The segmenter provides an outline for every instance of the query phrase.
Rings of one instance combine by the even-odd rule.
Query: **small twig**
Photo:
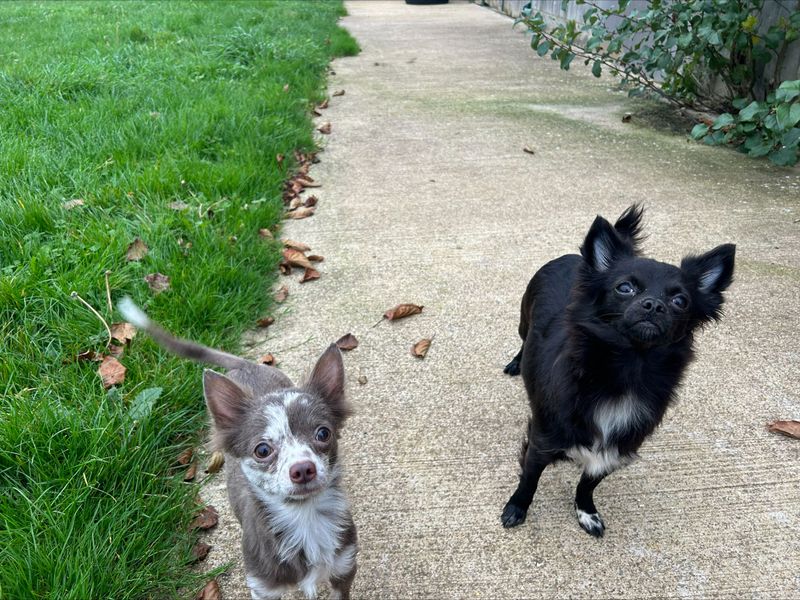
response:
[[[110,270],[106,270],[104,274],[105,278],[106,295],[108,306],[108,313],[110,317],[113,313],[113,307],[111,299],[110,287],[109,282],[109,276],[112,272]]]
[[[103,324],[108,334],[109,340],[107,344],[107,348],[111,344],[112,336],[110,328],[108,324],[104,318],[87,302],[75,291],[71,291],[70,297],[78,300],[92,312]]]

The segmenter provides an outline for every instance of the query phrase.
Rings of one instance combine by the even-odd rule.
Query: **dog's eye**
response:
[[[272,454],[273,450],[269,444],[262,442],[257,445],[254,450],[254,454],[257,458],[262,459],[266,458]]]
[[[330,438],[331,432],[328,428],[324,427],[320,427],[315,434],[315,440],[322,442],[327,442]]]
[[[619,294],[624,295],[631,295],[635,293],[635,290],[632,284],[628,282],[622,282],[616,286],[616,290]]]
[[[682,310],[686,308],[688,304],[688,299],[683,295],[675,295],[671,300],[672,304],[677,308]]]

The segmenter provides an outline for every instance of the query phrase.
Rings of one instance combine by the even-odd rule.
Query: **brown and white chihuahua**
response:
[[[344,370],[340,350],[333,344],[319,358],[308,381],[302,387],[295,387],[288,377],[276,368],[251,362],[237,356],[174,337],[154,322],[127,297],[118,304],[120,311],[128,321],[149,334],[162,346],[181,357],[215,365],[229,370],[226,376],[208,369],[204,371],[204,396],[213,420],[213,449],[225,452],[228,497],[243,530],[243,553],[247,584],[254,600],[277,598],[298,586],[308,598],[315,598],[318,583],[330,582],[333,598],[348,598],[356,570],[357,536],[347,499],[340,485],[341,473],[337,458],[337,439],[349,412],[344,395]]]

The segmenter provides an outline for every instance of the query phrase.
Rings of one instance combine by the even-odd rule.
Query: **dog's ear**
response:
[[[629,240],[635,253],[639,254],[642,241],[646,238],[642,231],[642,220],[644,209],[640,204],[633,204],[623,212],[614,224],[614,229],[623,240]]]
[[[722,293],[731,284],[733,277],[735,254],[735,244],[723,244],[702,255],[684,257],[680,265],[686,281],[692,293],[695,310],[702,321],[715,320],[719,319],[722,314],[721,307],[724,301]]]
[[[344,369],[341,352],[335,344],[331,344],[318,360],[305,387],[310,391],[320,397],[329,405],[338,421],[341,422],[348,416],[350,412],[345,399],[344,388]]]
[[[249,394],[229,378],[212,370],[206,369],[203,375],[204,394],[208,408],[218,429],[225,430],[232,429],[240,424],[249,407]]]
[[[604,218],[597,216],[588,233],[580,250],[582,255],[588,264],[596,271],[606,271],[613,262],[623,257],[634,255],[634,244],[631,238],[621,238],[616,229]]]

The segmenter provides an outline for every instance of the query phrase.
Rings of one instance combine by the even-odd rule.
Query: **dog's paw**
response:
[[[515,358],[510,362],[508,363],[504,369],[504,373],[511,376],[516,376],[520,374],[520,358]]]
[[[598,513],[588,513],[576,507],[576,514],[581,528],[591,535],[598,538],[604,536],[605,525]]]
[[[525,521],[527,514],[527,510],[521,508],[509,502],[506,505],[501,516],[501,521],[504,528],[511,528],[520,525]]]

